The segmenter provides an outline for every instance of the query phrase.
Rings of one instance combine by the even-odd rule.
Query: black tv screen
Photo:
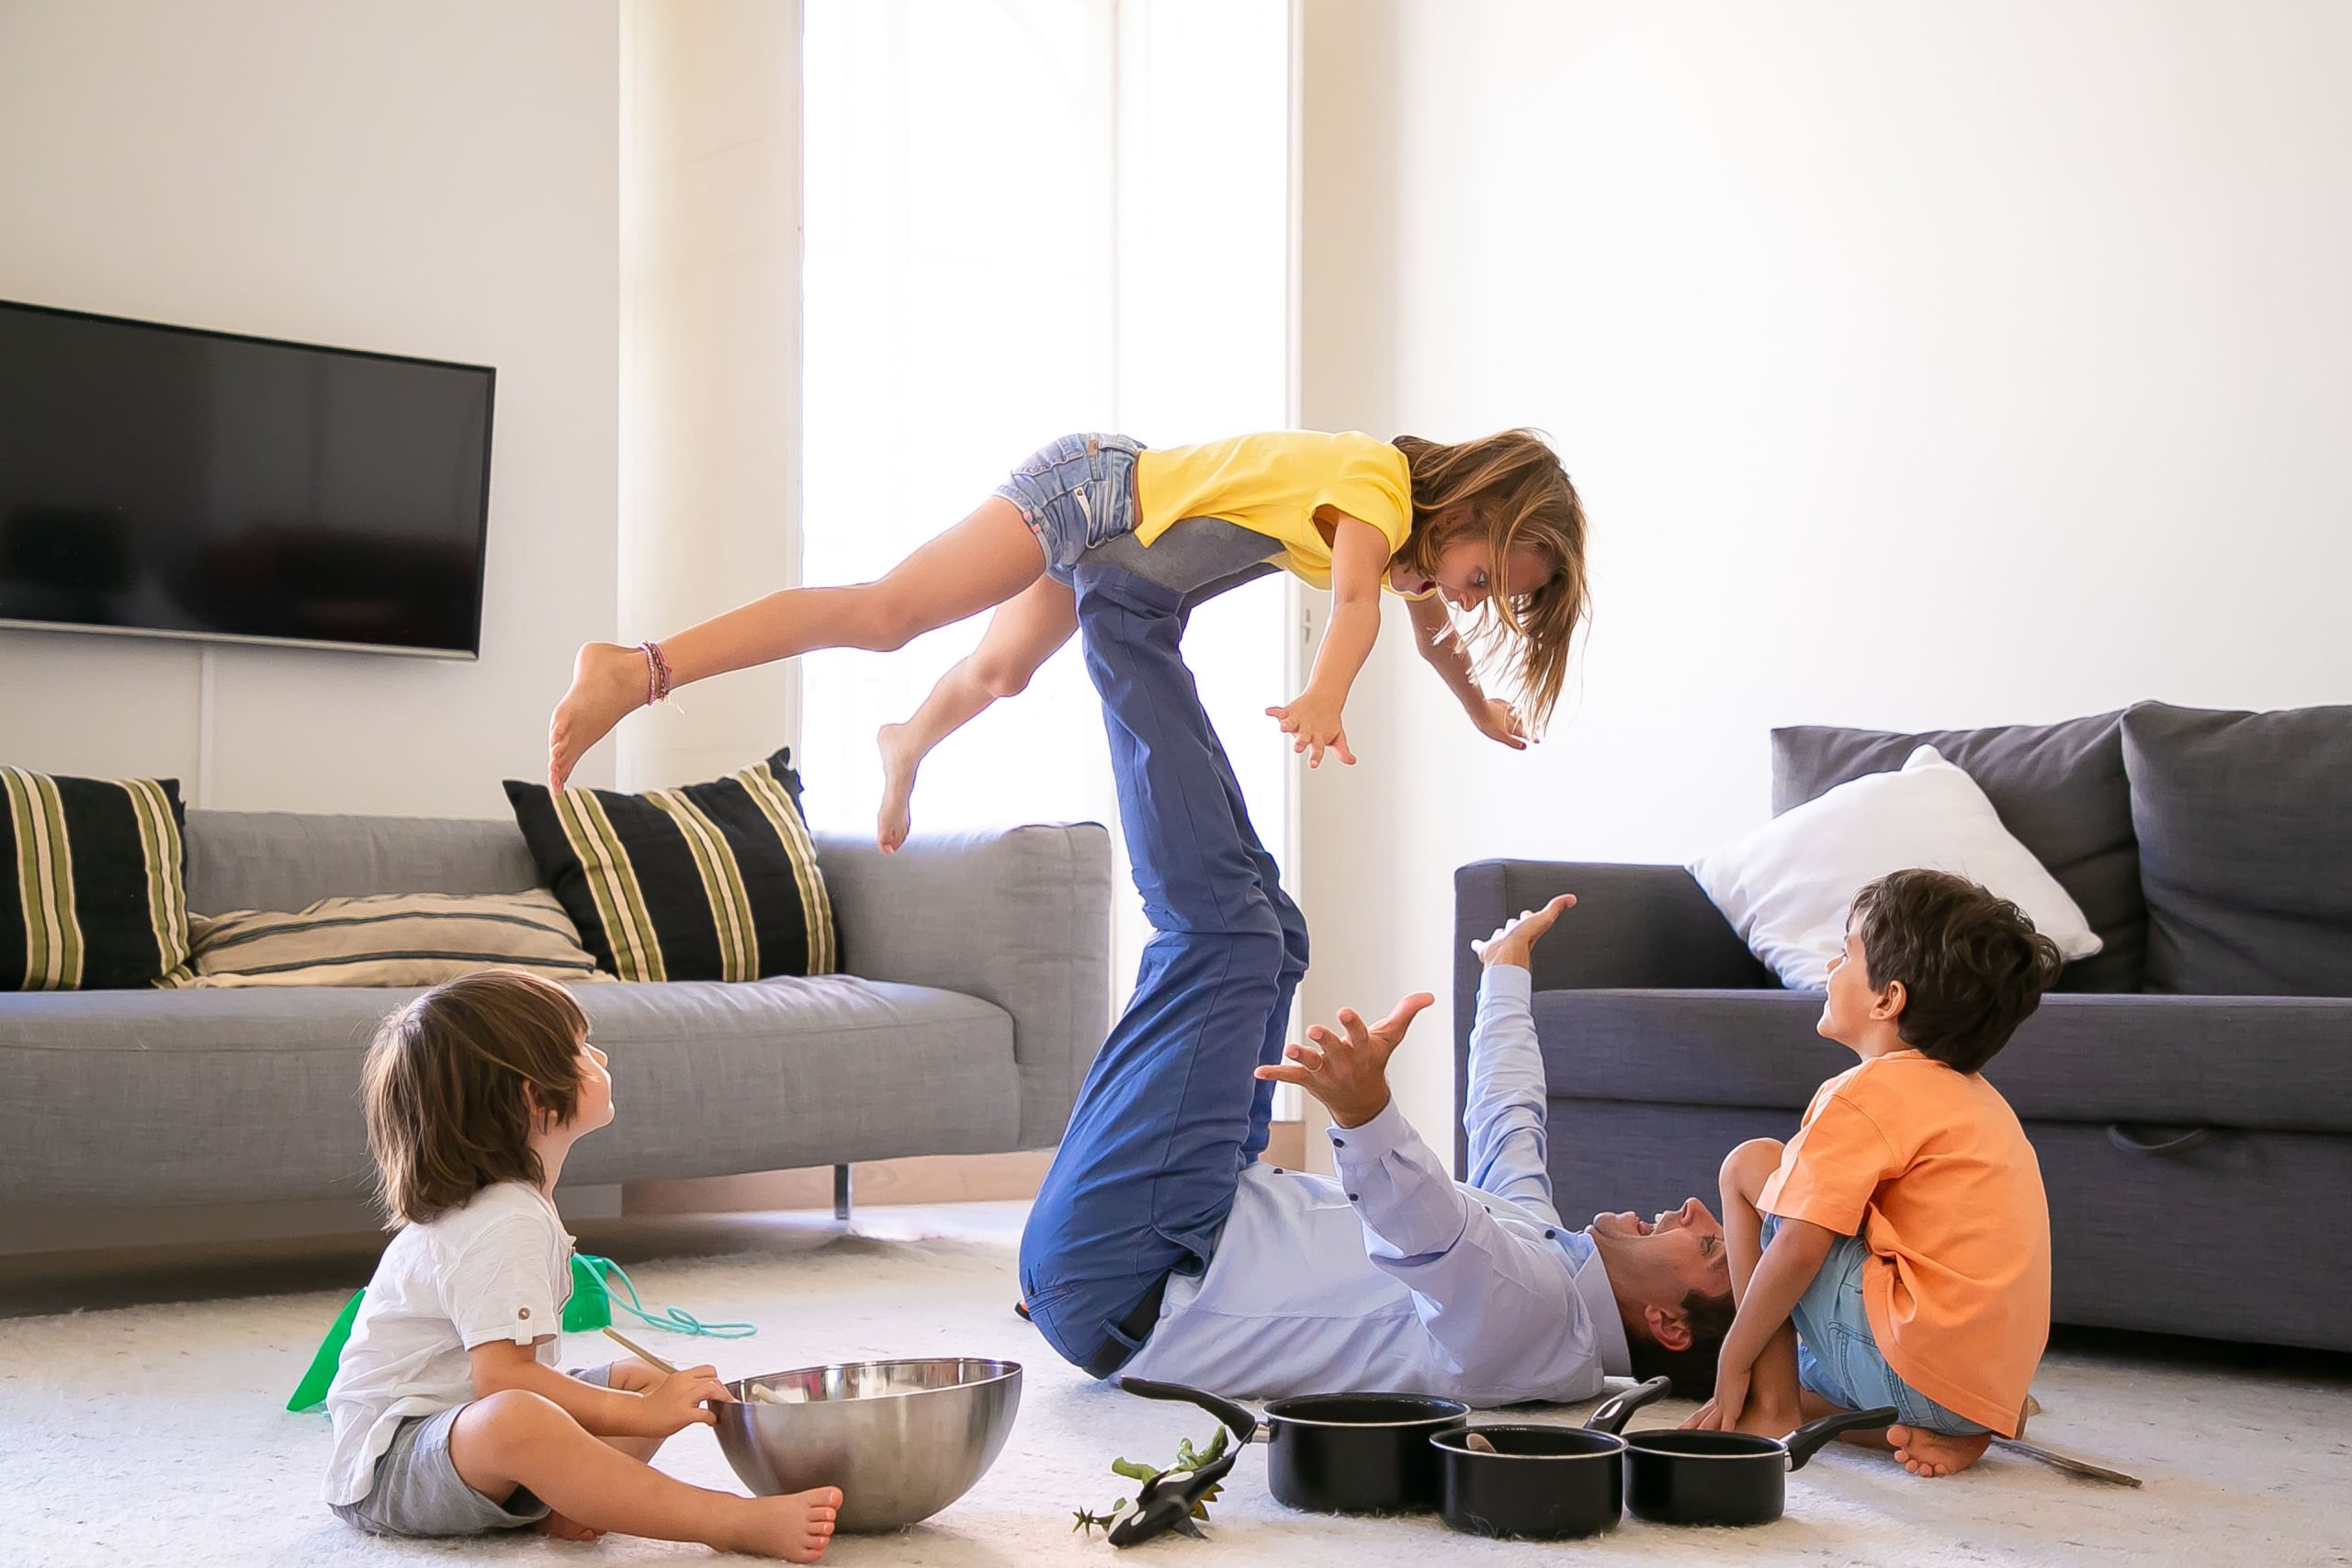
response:
[[[494,371],[488,367],[315,346],[0,301],[0,625],[306,644],[466,657],[479,653]]]

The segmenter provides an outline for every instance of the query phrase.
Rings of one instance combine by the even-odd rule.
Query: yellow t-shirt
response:
[[[1961,1416],[2010,1437],[2047,1340],[2051,1309],[2051,1237],[2046,1197],[2035,1154],[2010,1106],[1987,1080],[1905,1049],[1864,1063],[1822,1086],[1758,1200],[1758,1210],[1862,1237],[1871,1254],[1864,1267],[1864,1303],[1874,1336],[1892,1370],[1910,1386]]]
[[[1412,516],[1409,470],[1398,449],[1364,434],[1292,431],[1250,434],[1203,445],[1144,450],[1137,457],[1138,541],[1148,547],[1179,519],[1199,516],[1217,517],[1268,536],[1280,546],[1282,565],[1314,586],[1329,588],[1332,565],[1331,548],[1314,521],[1315,511],[1326,504],[1381,530],[1393,555],[1409,533]]]

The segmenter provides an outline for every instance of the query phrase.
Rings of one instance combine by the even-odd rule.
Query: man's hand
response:
[[[1530,969],[1533,944],[1553,928],[1560,915],[1578,902],[1572,893],[1555,897],[1539,910],[1524,911],[1482,942],[1474,940],[1470,945],[1487,968],[1502,964]]]
[[[1384,1111],[1391,1098],[1385,1067],[1416,1016],[1435,1000],[1430,993],[1417,993],[1401,1000],[1385,1021],[1368,1027],[1353,1010],[1342,1009],[1337,1017],[1345,1034],[1338,1036],[1318,1025],[1307,1030],[1310,1043],[1286,1046],[1286,1064],[1256,1068],[1257,1078],[1299,1085],[1324,1105],[1340,1127],[1358,1127]]]
[[[1352,766],[1357,761],[1348,745],[1342,724],[1342,703],[1325,697],[1311,687],[1287,705],[1266,708],[1266,715],[1278,718],[1281,729],[1294,738],[1294,753],[1310,753],[1308,766],[1318,768],[1327,749],[1343,763]]]
[[[1466,705],[1473,723],[1482,734],[1514,750],[1522,750],[1531,743],[1523,722],[1515,705],[1501,698],[1481,697]]]

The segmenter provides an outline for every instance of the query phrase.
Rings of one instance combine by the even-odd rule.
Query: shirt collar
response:
[[[1575,1286],[1594,1325],[1595,1340],[1602,1371],[1609,1376],[1628,1377],[1633,1375],[1629,1342],[1611,1284],[1597,1246],[1584,1264],[1573,1276]]]

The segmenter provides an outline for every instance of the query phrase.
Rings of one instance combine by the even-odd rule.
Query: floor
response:
[[[1535,1562],[1571,1553],[1653,1563],[2352,1562],[2344,1505],[2352,1488],[2352,1358],[2226,1356],[2207,1346],[2065,1338],[2044,1364],[2037,1438],[2143,1476],[2143,1490],[2113,1489],[2000,1454],[1962,1478],[1921,1483],[1866,1452],[1837,1446],[1791,1478],[1789,1517],[1748,1531],[1668,1529],[1631,1520],[1604,1540],[1551,1547],[1457,1537],[1434,1520],[1338,1519],[1289,1513],[1265,1495],[1261,1457],[1245,1455],[1201,1542],[1168,1540],[1139,1549],[1149,1558],[1304,1568],[1390,1562]],[[342,1527],[316,1500],[325,1421],[282,1409],[320,1335],[372,1262],[375,1242],[353,1241],[0,1259],[0,1563],[38,1565],[342,1564],[438,1562],[610,1565],[711,1560],[702,1549],[613,1537],[585,1548],[526,1537],[433,1543],[376,1540]],[[1155,1458],[1210,1435],[1204,1418],[1093,1385],[1057,1361],[1010,1311],[1019,1203],[865,1209],[847,1231],[819,1213],[582,1223],[581,1245],[625,1264],[649,1302],[760,1325],[756,1337],[720,1343],[647,1331],[652,1345],[713,1359],[729,1377],[838,1359],[949,1354],[1009,1357],[1026,1365],[1023,1414],[998,1464],[959,1504],[898,1535],[839,1540],[826,1561],[854,1565],[1104,1563],[1114,1549],[1070,1531],[1072,1511],[1128,1495],[1107,1467],[1114,1457]],[[698,1484],[737,1485],[712,1438],[698,1430],[672,1440],[660,1462]],[[607,1359],[607,1343],[592,1335],[566,1344],[567,1360]],[[1668,1424],[1687,1407],[1662,1404],[1634,1425]]]

